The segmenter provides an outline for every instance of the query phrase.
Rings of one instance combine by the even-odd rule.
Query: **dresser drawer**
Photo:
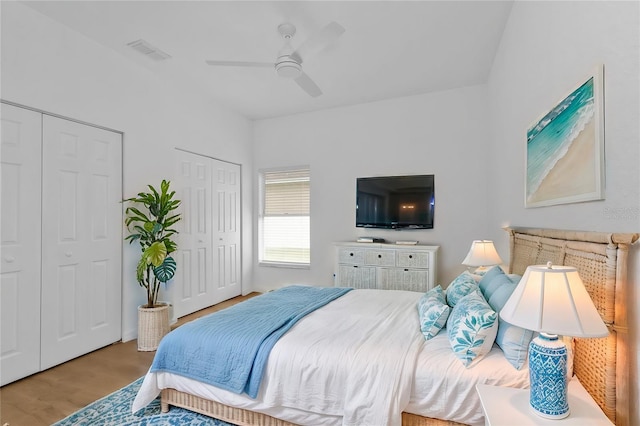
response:
[[[352,248],[349,247],[345,248],[339,248],[338,255],[339,263],[360,264],[364,264],[364,254],[365,250],[360,248]]]
[[[383,250],[367,249],[365,252],[365,264],[375,266],[395,266],[395,251],[391,250]]]
[[[377,287],[376,278],[377,272],[375,267],[366,267],[355,265],[341,265],[339,268],[338,281],[336,282],[336,286],[343,287],[351,287],[361,289],[376,289]]]
[[[421,292],[425,292],[432,288],[428,269],[391,268],[379,268],[378,277],[378,288],[388,290],[403,290]]]
[[[429,268],[429,259],[430,253],[426,252],[422,252],[399,251],[397,254],[397,266],[400,267],[423,268]]]

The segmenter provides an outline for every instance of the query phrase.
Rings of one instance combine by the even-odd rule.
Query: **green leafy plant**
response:
[[[156,307],[160,284],[168,281],[174,276],[176,269],[176,261],[169,255],[177,249],[177,245],[171,238],[179,232],[171,227],[181,219],[180,214],[174,212],[180,204],[180,200],[174,200],[175,191],[169,192],[170,182],[163,179],[159,193],[152,185],[148,185],[149,192],[141,192],[135,197],[124,200],[135,205],[127,208],[125,212],[126,216],[125,223],[130,233],[125,239],[130,243],[139,242],[142,252],[141,258],[137,266],[136,278],[140,286],[145,288],[147,292],[147,307]]]

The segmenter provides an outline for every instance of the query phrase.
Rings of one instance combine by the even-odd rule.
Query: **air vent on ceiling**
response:
[[[148,43],[147,41],[141,39],[126,44],[140,53],[154,60],[159,61],[165,60],[171,57],[170,55],[162,51]]]

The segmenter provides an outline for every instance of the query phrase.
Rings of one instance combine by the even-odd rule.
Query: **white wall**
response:
[[[501,253],[508,253],[507,235],[499,228],[507,225],[615,232],[640,232],[640,55],[640,11],[638,2],[567,2],[515,2],[492,71],[488,87],[491,112],[491,165],[488,177],[489,227]],[[531,209],[525,209],[523,200],[526,129],[531,123],[563,97],[595,64],[604,64],[606,200]],[[638,401],[640,396],[638,346],[640,339],[639,315],[640,293],[636,288],[640,283],[640,251],[637,243],[631,250],[630,279],[632,290],[629,301],[631,348],[632,424],[640,424]]]
[[[251,282],[252,244],[252,186],[253,182],[251,144],[252,126],[249,121],[216,105],[203,96],[174,88],[157,79],[144,68],[133,64],[120,55],[55,22],[24,5],[14,2],[1,2],[2,48],[1,98],[5,100],[124,132],[123,189],[125,197],[129,197],[146,188],[149,183],[158,185],[163,178],[173,179],[175,166],[173,152],[175,147],[181,147],[198,153],[241,164],[243,172],[243,284]],[[145,292],[138,285],[135,279],[135,267],[139,254],[139,248],[123,243],[123,340],[134,339],[137,334],[137,305],[146,302]]]
[[[309,164],[311,169],[311,268],[307,270],[258,267],[255,259],[254,283],[257,289],[264,290],[292,283],[302,283],[323,286],[333,285],[334,254],[331,243],[335,241],[353,241],[360,236],[380,236],[390,241],[403,240],[419,240],[421,244],[440,245],[437,282],[445,286],[465,268],[460,263],[469,249],[472,239],[487,238],[486,195],[486,147],[489,143],[486,124],[488,120],[486,88],[477,86],[437,93],[421,95],[260,121],[255,123],[254,164],[256,169]],[[435,224],[432,230],[376,230],[355,228],[355,186],[357,177],[405,174],[435,174]]]
[[[438,282],[445,285],[463,269],[460,263],[474,238],[493,238],[503,259],[508,255],[507,236],[500,228],[509,225],[626,232],[640,232],[639,39],[638,2],[521,2],[514,5],[488,85],[421,95],[257,122],[253,135],[251,123],[196,94],[169,87],[146,70],[23,5],[2,1],[1,98],[124,132],[124,196],[132,196],[145,185],[173,175],[172,149],[178,146],[243,165],[243,291],[264,290],[292,283],[331,285],[333,269],[332,241],[352,240],[363,235],[381,236],[389,240],[416,239],[424,244],[441,244]],[[524,210],[524,132],[528,125],[554,103],[596,63],[605,64],[606,200]],[[305,164],[312,166],[312,263],[309,271],[259,267],[252,254],[258,251],[253,232],[256,169]],[[435,229],[422,231],[379,231],[355,229],[355,179],[359,176],[434,173],[436,180]],[[135,338],[137,320],[134,308],[145,299],[133,276],[138,252],[124,245],[123,338]],[[640,290],[640,249],[632,248],[630,268],[634,291],[630,303],[632,346],[632,401],[639,401],[638,360]],[[638,409],[635,403],[632,424],[640,424]],[[252,138],[255,142],[255,162],[252,158]]]

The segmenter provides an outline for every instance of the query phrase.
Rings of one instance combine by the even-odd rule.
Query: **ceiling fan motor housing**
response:
[[[278,26],[278,31],[285,41],[284,45],[279,52],[278,57],[275,63],[275,67],[277,74],[281,77],[293,79],[301,75],[302,71],[300,61],[297,61],[290,55],[294,52],[290,42],[296,32],[295,26],[289,23],[284,23]]]
[[[284,55],[278,57],[275,67],[277,74],[282,77],[289,78],[295,78],[299,76],[302,72],[301,65],[290,57],[289,55]]]

